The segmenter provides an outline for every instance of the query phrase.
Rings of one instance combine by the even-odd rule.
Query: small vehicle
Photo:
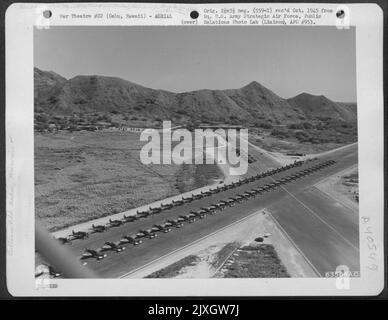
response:
[[[145,230],[139,230],[137,234],[136,233],[136,238],[140,238],[145,237],[151,239],[155,238],[158,235],[154,233],[144,229]]]
[[[81,256],[81,259],[94,258],[98,260],[100,260],[106,257],[108,255],[106,254],[101,252],[93,249],[89,249],[87,248]]]
[[[107,241],[108,242],[105,242],[101,249],[101,251],[111,250],[117,252],[121,252],[125,250],[127,248],[115,243]]]
[[[205,196],[209,196],[213,194],[212,193],[211,191],[201,191],[201,194]]]
[[[236,200],[239,204],[240,203],[246,199],[241,195],[237,195],[237,196],[232,199]]]
[[[178,219],[172,220],[174,219],[168,219],[166,225],[168,225],[176,228],[180,228],[183,227],[184,224],[180,221],[176,220]]]
[[[195,194],[192,196],[194,200],[202,199],[204,196],[203,194]]]
[[[160,232],[167,233],[171,231],[172,230],[171,227],[167,226],[165,225],[167,224],[162,225],[158,224],[156,224],[152,227],[151,231],[154,232]]]
[[[191,223],[195,222],[195,215],[188,213],[190,214],[185,215],[181,215],[178,217],[178,221],[185,221],[189,223]]]
[[[142,240],[138,239],[134,236],[125,235],[127,236],[123,236],[123,238],[118,242],[121,244],[127,243],[135,245],[138,245],[142,243]]]
[[[70,235],[69,240],[80,239],[82,240],[89,237],[89,236],[88,232],[80,231],[74,232],[76,231],[72,230],[72,234]]]
[[[109,219],[108,225],[112,226],[113,227],[117,227],[122,225],[123,223],[123,221],[119,220],[115,220]]]
[[[98,233],[96,232],[100,233],[105,231],[109,228],[107,226],[103,225],[96,225],[92,224],[92,228],[91,228],[93,232]]]
[[[137,213],[136,215],[132,215],[126,216],[124,213],[122,220],[124,223],[131,222],[138,220],[139,216],[138,218]]]

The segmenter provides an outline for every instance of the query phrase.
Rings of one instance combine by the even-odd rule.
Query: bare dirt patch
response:
[[[233,256],[233,261],[230,265],[226,266],[223,272],[223,278],[277,278],[290,277],[285,267],[282,263],[277,254],[273,245],[269,244],[253,244],[255,243],[242,247],[236,251],[236,255]]]
[[[145,277],[146,278],[173,278],[179,275],[180,271],[185,267],[190,266],[194,264],[197,264],[200,260],[198,256],[194,255],[190,255],[172,264],[167,267],[157,271]]]

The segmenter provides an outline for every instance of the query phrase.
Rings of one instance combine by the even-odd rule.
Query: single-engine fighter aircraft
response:
[[[178,219],[172,220],[174,219],[170,219],[166,221],[166,225],[171,225],[172,227],[179,228],[183,227],[185,225],[182,222],[177,220]]]
[[[188,215],[181,215],[178,217],[178,221],[188,221],[186,222],[191,223],[195,222],[195,215],[191,214],[186,214]]]
[[[160,232],[167,233],[171,231],[172,230],[171,227],[167,226],[166,224],[162,225],[158,224],[156,224],[152,227],[151,231],[154,232]]]
[[[213,206],[213,204],[205,208],[201,208],[201,209],[205,209],[208,210],[208,211],[211,215],[216,213],[217,211],[221,209],[221,208],[214,204]]]
[[[101,246],[101,251],[105,251],[110,250],[117,252],[121,252],[125,250],[126,248],[126,247],[119,245],[113,242],[106,241],[102,247]]]
[[[79,231],[75,232],[76,231],[72,230],[72,234],[69,236],[69,240],[80,239],[82,240],[89,237],[89,234],[88,233],[83,231]]]
[[[130,243],[128,244],[138,245],[142,243],[142,240],[136,238],[136,236],[124,235],[122,239],[120,239],[119,243],[121,244]]]
[[[166,204],[161,203],[161,208],[164,210],[173,208],[174,206],[172,203]]]
[[[92,232],[96,233],[100,233],[106,231],[108,229],[107,226],[103,225],[96,225],[92,224],[92,229],[91,227]]]
[[[81,256],[81,259],[94,258],[98,260],[100,260],[106,257],[107,255],[107,254],[99,252],[99,251],[93,249],[89,249],[87,248]]]
[[[208,196],[212,195],[212,192],[210,191],[201,191],[201,194],[204,196]]]
[[[200,210],[202,210],[208,214],[214,214],[216,209],[214,206],[212,210],[210,207],[210,206],[208,207],[201,207]]]
[[[137,238],[140,238],[145,237],[151,239],[155,238],[158,235],[155,233],[151,232],[148,230],[139,230],[137,234],[136,235]]]
[[[228,206],[232,206],[231,205],[228,201],[224,200],[223,200],[218,203],[224,208]]]
[[[177,201],[172,200],[172,204],[175,206],[179,206],[184,204],[185,202],[182,200],[175,200]]]
[[[62,273],[56,270],[57,269],[52,266],[50,265],[49,264],[48,268],[50,276],[54,277],[55,278],[59,277],[63,274]]]
[[[123,221],[119,220],[115,220],[109,219],[109,221],[108,225],[112,226],[113,227],[117,227],[122,225],[123,223]]]
[[[238,195],[233,198],[231,199],[233,199],[239,203],[240,203],[246,199],[241,195]]]
[[[204,198],[206,196],[203,194],[195,194],[192,196],[194,200],[196,200]]]
[[[190,213],[200,218],[201,219],[207,218],[206,217],[207,212],[206,211],[201,209],[202,210],[194,211],[190,211]]]
[[[139,218],[137,214],[136,215],[132,215],[126,216],[124,213],[122,220],[124,223],[136,221]]]
[[[152,214],[157,214],[161,212],[162,210],[162,208],[160,207],[153,208],[149,207],[149,212]]]
[[[245,193],[241,194],[242,197],[247,200],[251,198],[253,195],[248,192],[243,192]]]
[[[148,211],[138,211],[137,209],[136,216],[139,218],[145,218],[151,213]]]
[[[193,197],[188,197],[186,198],[182,197],[182,201],[185,203],[189,203],[193,201],[194,200]]]

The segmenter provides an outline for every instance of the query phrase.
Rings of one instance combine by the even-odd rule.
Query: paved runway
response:
[[[314,198],[310,200],[309,188],[322,179],[357,163],[357,146],[353,146],[329,155],[325,155],[317,161],[312,161],[300,167],[293,168],[270,177],[263,178],[252,183],[219,193],[169,210],[165,210],[158,214],[147,218],[125,224],[102,233],[91,234],[89,238],[84,240],[76,240],[70,245],[64,245],[79,255],[86,248],[98,249],[106,241],[118,241],[124,235],[133,235],[140,229],[145,228],[150,229],[154,224],[163,222],[169,218],[175,218],[192,210],[197,210],[201,208],[228,198],[273,181],[272,179],[278,179],[314,165],[328,159],[337,160],[335,164],[285,185],[287,191],[280,188],[263,194],[235,206],[208,216],[191,224],[187,223],[180,229],[173,228],[171,232],[166,234],[158,233],[158,237],[154,239],[144,239],[143,245],[135,246],[128,244],[126,250],[119,253],[108,251],[105,259],[99,261],[89,258],[87,266],[95,271],[100,277],[109,278],[119,277],[141,266],[210,234],[262,208],[269,207],[276,204],[279,212],[275,217],[283,227],[289,225],[296,230],[291,234],[298,242],[302,241],[307,245],[302,247],[308,252],[308,237],[303,238],[300,234],[305,234],[295,229],[301,219],[305,222],[299,227],[308,234],[320,228],[315,219],[308,216],[304,221],[303,210],[295,206],[294,210],[290,210],[289,201],[289,193],[298,195],[303,194],[304,200],[317,210],[314,206],[320,203],[322,207],[328,206],[327,201],[321,201]],[[317,269],[323,271],[341,261],[345,264],[352,262],[355,269],[357,261],[347,259],[347,251],[354,251],[351,246],[347,247],[342,243],[337,248],[338,242],[333,242],[338,236],[328,232],[322,231],[321,245],[322,253],[322,260],[329,259],[327,267],[319,267],[319,259],[310,259],[312,263],[318,263]],[[346,231],[348,227],[346,219],[342,219],[340,229],[352,243],[358,239],[354,233]],[[322,213],[335,225],[329,208]],[[285,214],[281,209],[285,206],[289,211]],[[319,238],[314,240],[319,243]],[[342,261],[341,254],[345,257]]]

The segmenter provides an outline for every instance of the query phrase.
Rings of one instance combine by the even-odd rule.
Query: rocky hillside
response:
[[[290,105],[301,112],[305,115],[307,119],[324,118],[329,118],[341,120],[348,122],[356,122],[356,108],[352,109],[352,107],[347,104],[339,103],[334,102],[322,95],[318,96],[312,95],[307,93],[303,93],[292,98],[287,100]]]
[[[255,81],[240,89],[218,90],[200,90],[182,93],[175,93],[147,88],[132,82],[117,78],[100,76],[77,76],[68,80],[53,72],[40,71],[36,67],[34,71],[35,81],[35,111],[52,115],[70,115],[74,113],[103,113],[113,112],[130,118],[169,119],[178,122],[189,122],[194,120],[204,122],[255,123],[259,121],[267,121],[274,124],[298,122],[302,120],[318,120],[323,117],[350,122],[356,121],[356,109],[347,104],[336,103],[323,96],[315,96],[304,93],[288,100],[280,97]]]

